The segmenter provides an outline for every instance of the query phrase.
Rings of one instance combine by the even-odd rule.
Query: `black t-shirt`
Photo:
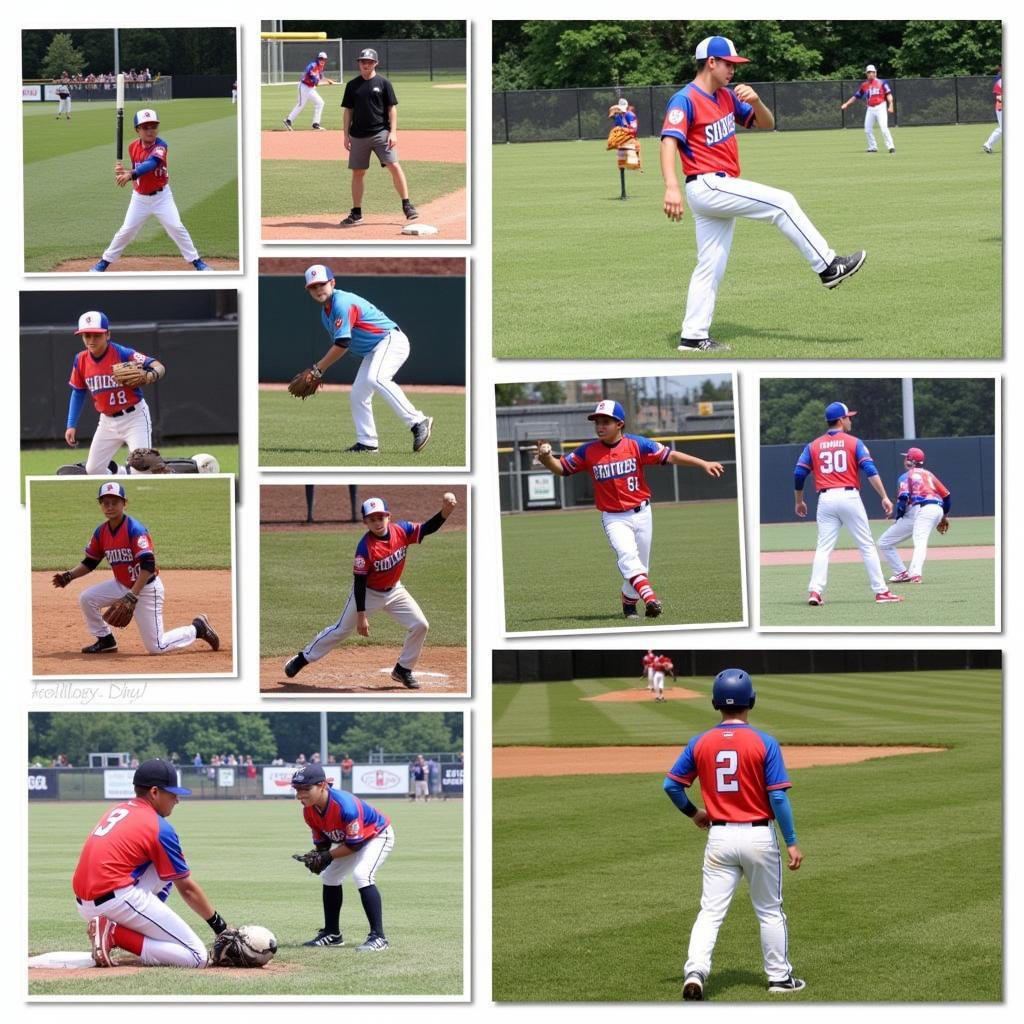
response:
[[[347,82],[341,106],[353,111],[350,128],[350,135],[357,138],[369,137],[389,128],[388,108],[399,105],[392,86],[386,78],[375,74],[371,79],[365,79],[361,76]]]

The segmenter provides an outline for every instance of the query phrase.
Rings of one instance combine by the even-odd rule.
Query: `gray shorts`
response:
[[[376,154],[382,167],[388,164],[398,163],[398,155],[397,148],[387,149],[388,130],[383,130],[372,136],[363,138],[350,137],[351,148],[349,152],[348,169],[353,170],[366,170],[370,165],[370,159],[371,153]]]

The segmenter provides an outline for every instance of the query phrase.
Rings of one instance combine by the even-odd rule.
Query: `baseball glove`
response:
[[[936,528],[939,534],[945,535],[948,531],[951,524],[947,517],[944,517],[937,526]]]
[[[131,451],[127,463],[131,471],[137,473],[162,474],[169,473],[170,469],[158,450],[147,448],[139,448]]]
[[[329,850],[318,850],[314,849],[304,853],[293,854],[292,858],[302,863],[314,874],[318,875],[324,871],[332,862],[332,858]]]
[[[63,588],[69,585],[72,580],[72,576],[70,571],[62,571],[64,572],[55,573],[52,578],[52,585],[56,588]]]
[[[261,966],[249,959],[239,930],[230,928],[218,934],[214,942],[210,953],[209,966],[244,968]]]
[[[151,372],[134,362],[121,362],[114,365],[112,369],[112,374],[119,385],[130,387],[139,387],[150,382],[152,378]]]
[[[316,393],[323,384],[323,373],[318,367],[314,366],[297,374],[288,384],[288,390],[293,396],[304,400]]]
[[[137,597],[129,591],[105,610],[102,617],[109,625],[119,628],[126,627],[132,620],[137,602]]]

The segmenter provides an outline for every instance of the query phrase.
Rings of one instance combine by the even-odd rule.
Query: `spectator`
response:
[[[335,755],[329,752],[328,755],[328,759],[327,763],[330,765],[337,764],[336,760]]]
[[[197,770],[202,768],[203,762],[201,754],[198,751],[194,756],[193,761],[193,765]]]
[[[348,753],[344,753],[341,765],[343,776],[350,776],[352,773],[354,763]]]
[[[271,766],[284,766],[285,763],[282,757],[279,756],[274,758],[271,762]]]
[[[440,764],[432,757],[427,760],[427,769],[430,795],[437,797],[441,794],[441,777]]]
[[[312,764],[319,764],[321,760],[319,752],[315,752],[311,755],[310,762]]]
[[[306,765],[306,758],[305,754],[300,752],[296,757],[295,764],[300,765]]]
[[[414,793],[414,802],[418,800],[422,796],[424,802],[429,802],[429,796],[427,766],[422,754],[418,755],[413,763],[412,769],[415,788]]]
[[[133,755],[130,760],[128,767],[134,769],[139,767],[139,762],[137,757]]]
[[[247,755],[246,758],[245,765],[246,777],[249,779],[255,779],[257,776],[257,771],[256,766],[251,755]]]

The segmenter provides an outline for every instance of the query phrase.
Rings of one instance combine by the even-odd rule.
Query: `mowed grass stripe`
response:
[[[812,520],[807,522],[764,524],[760,528],[760,548],[761,552],[790,551],[806,552],[809,558],[813,555],[817,542],[817,524]],[[992,516],[957,519],[948,533],[943,535],[933,531],[929,537],[929,548],[938,548],[980,545],[993,545],[995,541],[995,520]],[[868,522],[875,541],[893,524],[892,520],[875,519]],[[836,549],[852,550],[857,547],[848,530],[841,530]],[[913,548],[913,538],[907,538],[896,546],[901,553],[911,552]]]

